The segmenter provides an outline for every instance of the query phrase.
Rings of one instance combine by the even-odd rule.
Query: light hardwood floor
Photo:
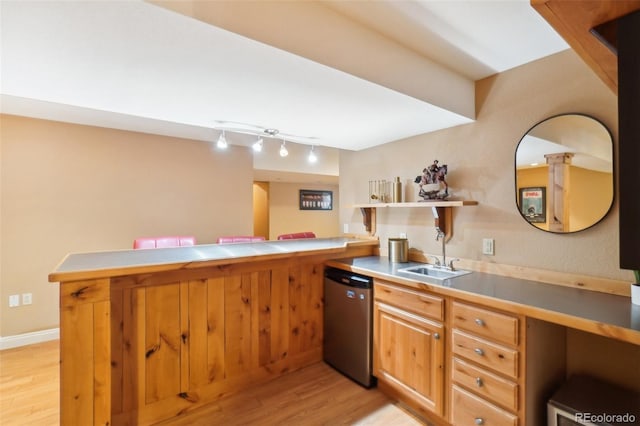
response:
[[[162,425],[207,425],[360,425],[415,426],[423,423],[376,389],[366,390],[335,371],[324,363],[318,363],[298,371],[288,374],[270,382],[228,397],[176,419],[162,423]],[[0,351],[0,424],[4,426],[23,425],[55,426],[59,424],[59,341],[53,341],[18,348]]]

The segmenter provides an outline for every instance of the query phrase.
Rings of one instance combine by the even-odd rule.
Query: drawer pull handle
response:
[[[483,425],[484,423],[484,419],[479,417],[477,419],[476,417],[474,421],[476,425]]]
[[[435,340],[439,340],[440,338],[440,334],[438,333],[434,333],[434,335],[433,335]]]
[[[475,322],[478,326],[484,326],[485,324],[484,320],[480,319],[481,318],[477,318],[476,317]]]
[[[483,382],[482,378],[478,377],[475,380],[476,384],[478,387],[482,387],[483,386]]]
[[[477,355],[482,356],[484,355],[484,351],[480,348],[475,348],[474,351]]]

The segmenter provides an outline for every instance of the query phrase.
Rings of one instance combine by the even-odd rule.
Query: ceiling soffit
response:
[[[164,1],[150,1],[160,6],[264,43],[369,81],[470,119],[475,119],[475,85],[472,79],[458,74],[418,53],[318,2],[246,1],[223,1],[207,2],[193,0],[180,2]]]

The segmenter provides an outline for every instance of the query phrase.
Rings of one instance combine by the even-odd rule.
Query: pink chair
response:
[[[234,243],[245,242],[254,242],[265,241],[265,237],[261,236],[224,236],[217,239],[218,244]]]
[[[300,232],[298,233],[282,234],[277,237],[278,240],[299,239],[312,238],[316,238],[316,235],[312,232]]]
[[[133,249],[137,249],[160,248],[186,246],[194,246],[196,241],[194,236],[169,236],[167,237],[145,237],[134,239]]]

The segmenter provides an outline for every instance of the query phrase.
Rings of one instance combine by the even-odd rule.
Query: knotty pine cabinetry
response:
[[[322,360],[323,273],[325,262],[330,259],[371,255],[378,241],[317,240],[306,242],[276,243],[222,247],[215,245],[152,250],[104,252],[69,256],[49,278],[60,282],[61,364],[61,425],[145,425],[157,423],[211,403],[224,396]],[[240,255],[226,256],[235,249]],[[251,256],[242,255],[250,247]],[[201,259],[208,253],[211,259]],[[106,270],[105,264],[114,265]]]
[[[436,424],[519,426],[545,424],[545,404],[550,392],[564,380],[565,362],[565,333],[562,327],[477,303],[380,279],[374,279],[374,374],[382,391],[404,402]]]
[[[427,410],[440,416],[444,416],[444,385],[445,329],[443,324],[444,316],[444,298],[407,289],[379,280],[374,280],[374,374],[382,384],[409,401],[412,406],[420,411]]]
[[[114,424],[147,424],[157,420],[177,415],[182,411],[212,400],[216,395],[241,388],[258,381],[321,359],[322,330],[322,292],[323,264],[317,263],[287,264],[272,264],[264,270],[231,270],[226,273],[188,279],[168,279],[151,286],[140,286],[131,278],[116,279],[111,291],[111,301],[114,312],[112,319],[112,414]]]
[[[520,325],[525,319],[514,315],[501,313],[486,308],[454,301],[451,305],[452,344],[451,391],[451,420],[452,424],[505,425],[519,425],[518,419],[521,415],[522,366]]]

